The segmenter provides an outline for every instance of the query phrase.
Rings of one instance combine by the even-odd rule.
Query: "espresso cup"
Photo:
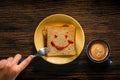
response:
[[[108,58],[110,57],[111,49],[109,44],[106,40],[99,38],[97,38],[92,40],[87,44],[86,49],[86,53],[88,58],[93,62],[98,63],[102,63],[107,61],[109,64],[112,64],[112,61]]]

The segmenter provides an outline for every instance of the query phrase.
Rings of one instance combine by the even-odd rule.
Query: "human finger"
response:
[[[4,59],[0,61],[0,69],[3,69],[7,63],[7,60]]]
[[[13,63],[18,64],[19,61],[22,57],[22,55],[18,54],[14,57]]]
[[[12,62],[13,61],[13,57],[9,57],[7,60],[8,62]]]
[[[21,72],[25,67],[26,69],[26,65],[27,67],[28,65],[31,61],[33,59],[33,55],[28,56],[22,63],[20,63],[18,67]]]

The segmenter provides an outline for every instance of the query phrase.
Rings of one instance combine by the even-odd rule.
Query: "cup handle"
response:
[[[108,64],[112,65],[111,64],[113,63],[112,60],[108,59]]]

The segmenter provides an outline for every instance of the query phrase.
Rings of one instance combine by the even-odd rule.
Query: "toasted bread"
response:
[[[75,42],[76,28],[74,25],[70,24],[65,24],[67,25],[57,26],[52,26],[54,25],[50,26],[47,26],[45,30],[46,31],[46,35],[47,43],[46,42],[48,49],[49,47],[50,51],[47,55],[48,56],[72,56],[76,54]]]

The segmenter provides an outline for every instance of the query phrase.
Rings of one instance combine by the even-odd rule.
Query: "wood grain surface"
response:
[[[107,64],[108,63],[100,64],[94,64],[90,62],[86,56],[85,49],[85,47],[81,54],[77,59],[72,62],[68,64],[62,65],[54,65],[45,61],[41,58],[39,57],[34,59],[28,67],[23,71],[21,73],[17,78],[16,80],[120,80],[120,27],[120,4],[118,0],[7,0],[0,0],[0,59],[6,58],[11,56],[15,56],[15,54],[19,53],[23,55],[25,57],[31,54],[37,53],[34,44],[34,33],[36,28],[40,22],[42,20],[49,15],[59,13],[66,14],[73,17],[74,18],[81,24],[85,34],[85,46],[86,46],[89,41],[95,38],[101,38],[106,39],[109,43],[111,47],[111,54],[110,58],[113,62],[112,66]]]

